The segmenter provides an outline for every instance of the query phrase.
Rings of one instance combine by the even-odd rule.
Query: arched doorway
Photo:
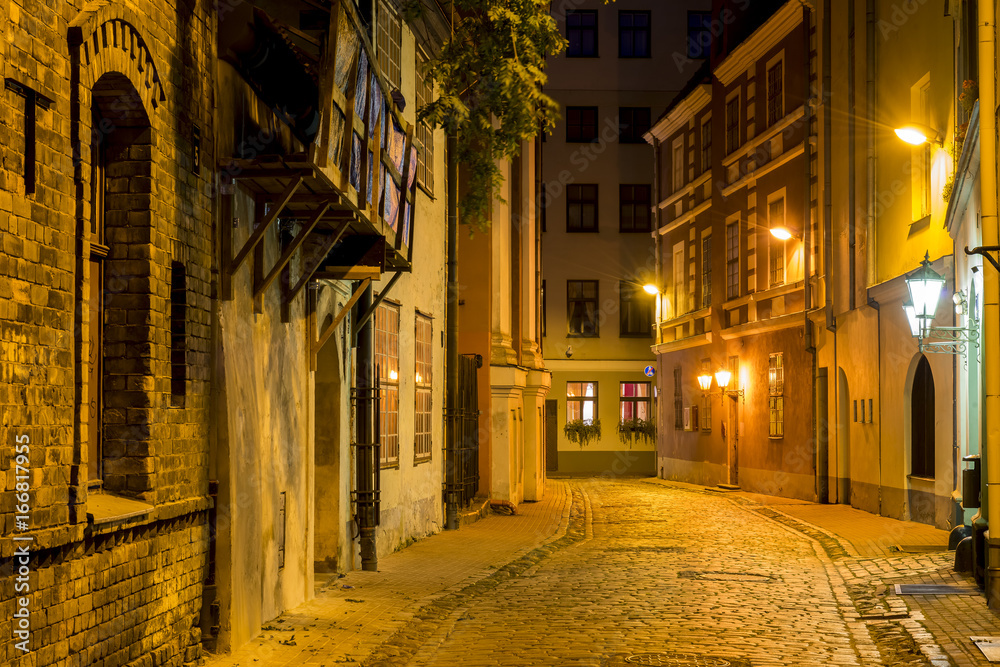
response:
[[[152,130],[140,96],[125,74],[113,72],[102,75],[91,90],[92,105],[89,219],[84,228],[85,242],[81,261],[87,268],[82,297],[85,307],[87,404],[85,412],[87,427],[89,484],[129,496],[152,492],[150,475],[133,475],[126,459],[130,452],[148,453],[150,432],[146,417],[130,407],[157,404],[153,386],[153,371],[148,357],[157,340],[157,332],[150,319],[158,279],[152,257]],[[183,283],[176,296],[185,296]],[[170,276],[172,295],[175,281]]]
[[[339,545],[341,537],[340,504],[342,436],[340,426],[342,384],[337,336],[330,338],[318,353],[315,377],[314,407],[315,459],[314,489],[315,493],[314,542],[314,563],[316,572],[336,572],[344,569],[345,564],[339,562]],[[332,320],[332,316],[328,316],[321,330],[326,328]]]
[[[838,468],[837,472],[838,482],[838,492],[837,503],[852,504],[851,491],[851,471],[850,432],[851,428],[850,413],[850,395],[847,378],[844,371],[841,367],[838,371],[837,401],[838,417],[837,435],[838,443]]]
[[[914,375],[910,400],[910,432],[911,474],[916,477],[935,478],[935,411],[934,382],[929,362],[925,356],[921,356]]]

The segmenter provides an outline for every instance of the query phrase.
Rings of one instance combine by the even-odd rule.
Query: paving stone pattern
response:
[[[439,534],[381,561],[379,573],[355,573],[327,583],[315,600],[269,624],[264,634],[243,651],[208,662],[213,666],[362,664],[366,666],[545,665],[624,667],[631,664],[751,666],[888,665],[989,665],[967,636],[1000,634],[1000,625],[980,595],[896,596],[893,583],[930,583],[969,586],[967,579],[952,572],[953,552],[861,557],[859,548],[830,529],[803,521],[755,498],[637,480],[576,480],[551,483],[550,497],[536,505],[524,505],[518,517],[492,517],[454,533]]]

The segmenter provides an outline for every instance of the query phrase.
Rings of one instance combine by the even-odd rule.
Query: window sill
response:
[[[420,458],[415,458],[413,464],[414,467],[418,466],[422,464],[430,463],[432,460],[431,456]]]
[[[569,333],[565,336],[568,338],[598,338],[601,336],[597,333],[593,334],[587,334]]]
[[[110,526],[144,519],[154,511],[155,507],[147,503],[128,498],[102,493],[87,496],[87,512],[88,522],[94,526],[102,528]]]
[[[585,233],[599,233],[599,230],[597,228],[591,229],[571,229],[567,227],[566,232],[570,234]]]
[[[908,480],[920,482],[932,483],[936,481],[936,477],[930,477],[919,475],[910,474],[906,476]]]

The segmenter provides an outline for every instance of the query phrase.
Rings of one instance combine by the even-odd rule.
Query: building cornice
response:
[[[793,328],[805,327],[805,311],[798,311],[774,318],[752,322],[724,329],[720,333],[720,337],[727,341],[755,335]]]
[[[786,4],[730,53],[715,69],[713,73],[723,86],[728,86],[755,61],[780,42],[803,20],[803,6],[798,0],[790,0]]]
[[[686,212],[674,220],[661,227],[658,233],[661,235],[666,235],[692,221],[711,207],[712,203],[712,199],[706,199],[702,203]]]
[[[653,137],[662,142],[677,132],[684,125],[688,123],[693,115],[711,102],[711,84],[701,84],[682,100],[663,118],[654,125],[643,137],[651,144]]]
[[[704,333],[688,337],[674,341],[657,344],[650,347],[655,354],[664,354],[707,345],[712,343],[713,337],[711,332]]]

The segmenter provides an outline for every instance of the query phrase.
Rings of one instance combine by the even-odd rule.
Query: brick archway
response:
[[[88,97],[93,85],[105,74],[116,72],[128,77],[141,100],[147,115],[152,119],[156,110],[167,100],[153,55],[139,28],[147,21],[127,8],[102,3],[97,9],[83,11],[70,23],[68,35],[75,68],[74,76],[80,105],[84,108],[90,107],[91,101]]]

